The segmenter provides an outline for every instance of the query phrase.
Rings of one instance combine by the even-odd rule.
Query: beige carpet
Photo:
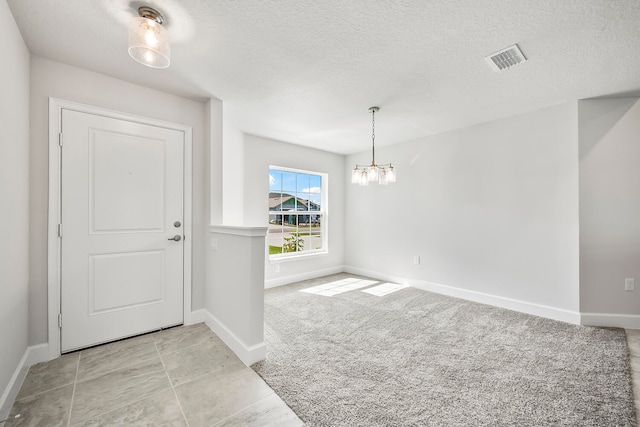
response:
[[[636,426],[631,385],[628,348],[623,330],[577,326],[408,288],[381,297],[362,292],[376,284],[342,293],[323,291],[327,296],[304,292],[300,290],[354,276],[336,275],[265,291],[265,335],[267,358],[253,367],[308,426]]]

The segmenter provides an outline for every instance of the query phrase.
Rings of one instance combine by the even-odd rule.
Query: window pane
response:
[[[311,193],[309,196],[309,210],[316,211],[321,210],[321,194],[319,193]]]
[[[309,175],[310,181],[310,185],[309,183],[310,188],[315,188],[319,190],[321,187],[321,176],[317,175]]]
[[[323,220],[323,215],[313,215],[312,217],[311,230],[310,247],[315,250],[324,249],[323,246],[323,230],[322,226]]]
[[[281,193],[277,192],[270,192],[269,195],[269,209],[270,211],[274,211],[281,210]],[[270,217],[270,222],[271,220],[271,215]]]
[[[321,176],[315,175],[310,175],[310,187],[309,191],[310,195],[309,200],[313,203],[310,206],[310,210],[321,210],[321,195],[322,191],[321,182]]]
[[[295,193],[297,188],[296,181],[297,183],[296,177],[297,173],[282,171],[282,191],[288,193]]]
[[[310,218],[310,216],[306,214],[301,214],[303,215],[298,215],[298,223],[299,229],[302,228],[309,228]],[[304,230],[307,231],[308,233],[308,230]]]
[[[299,239],[298,232],[297,221],[298,223],[298,216],[294,214],[289,215],[285,215],[286,219],[286,222],[283,226],[284,233],[283,238],[283,253],[290,253],[297,252],[302,250],[303,242]]]
[[[298,234],[297,234],[299,241],[299,251],[307,251],[311,249],[309,245],[309,241],[310,231],[308,224],[305,223],[307,215],[299,215],[299,221]]]
[[[308,203],[309,193],[297,193],[297,210],[300,211],[304,211],[308,210]]]
[[[295,197],[294,197],[289,194],[283,193],[282,196],[281,210],[286,211],[295,211],[296,207],[296,202]]]
[[[297,174],[297,186],[296,190],[299,192],[303,193],[307,193],[309,192],[310,184],[310,175],[306,174],[302,174],[301,173]]]
[[[282,220],[282,215],[273,215],[274,219],[272,224],[271,215],[270,216],[270,220],[268,228],[268,232],[267,236],[269,248],[269,253],[270,255],[282,253],[284,239],[283,241],[284,233],[283,228],[281,224]]]
[[[280,192],[282,189],[282,172],[278,170],[273,169],[269,169],[269,191],[272,192]]]

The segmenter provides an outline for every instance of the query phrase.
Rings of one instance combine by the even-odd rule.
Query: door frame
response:
[[[59,144],[62,120],[62,110],[71,110],[116,119],[180,131],[184,133],[184,192],[183,196],[184,224],[183,293],[183,323],[187,325],[192,323],[191,308],[192,278],[192,127],[185,125],[145,117],[50,97],[49,102],[49,130],[48,135],[49,163],[48,241],[48,316],[48,358],[53,359],[61,356],[61,330],[58,324],[58,317],[61,305],[61,240],[58,235],[58,227],[61,217],[61,148]]]

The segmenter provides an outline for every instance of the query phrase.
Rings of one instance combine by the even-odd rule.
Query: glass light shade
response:
[[[165,28],[160,24],[152,20],[141,17],[136,17],[132,21],[129,33],[129,46],[128,50],[131,57],[138,62],[144,65],[154,68],[167,68],[170,63],[170,50],[169,37]]]
[[[386,170],[383,168],[382,167],[379,173],[379,184],[382,185],[388,185],[388,179]]]
[[[368,177],[369,181],[373,182],[378,180],[378,170],[377,166],[373,165],[368,168]]]
[[[361,186],[367,186],[369,181],[367,171],[365,170],[363,170],[361,174],[361,176],[359,184]]]
[[[386,176],[388,182],[391,183],[395,183],[396,181],[396,173],[394,168],[390,165],[387,171]]]
[[[361,179],[362,172],[357,166],[352,172],[352,183],[355,183],[353,184],[359,183]]]

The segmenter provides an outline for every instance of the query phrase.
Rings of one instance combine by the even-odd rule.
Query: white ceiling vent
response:
[[[527,60],[519,48],[517,44],[516,44],[485,57],[486,60],[494,71],[502,71]]]

